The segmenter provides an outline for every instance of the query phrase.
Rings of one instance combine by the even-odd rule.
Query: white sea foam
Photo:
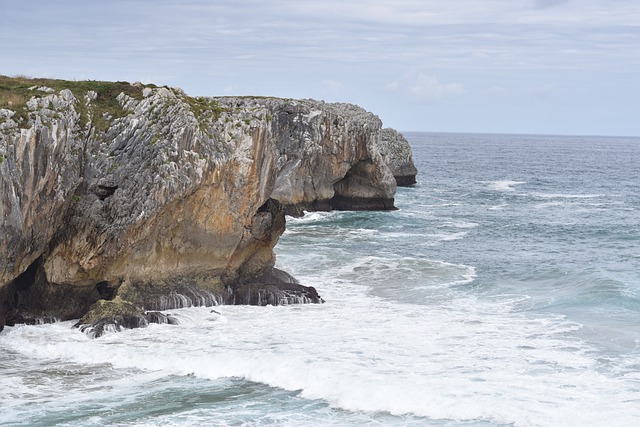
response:
[[[336,211],[326,212],[322,211],[318,212],[308,212],[304,211],[304,216],[300,217],[286,216],[287,223],[298,224],[312,223],[314,222],[326,220],[332,217],[340,214],[341,213]]]
[[[604,197],[604,194],[571,194],[549,193],[543,193],[535,192],[530,194],[536,198],[551,199],[588,199]]]
[[[378,230],[372,229],[358,228],[356,229],[350,229],[345,232],[345,234],[346,234],[353,237],[369,237],[381,234]]]
[[[559,316],[530,316],[512,310],[520,303],[520,298],[506,295],[487,302],[468,297],[450,303],[449,307],[428,307],[392,303],[374,297],[364,298],[356,289],[356,295],[347,295],[326,305],[298,307],[217,307],[222,316],[212,316],[208,308],[174,309],[173,314],[182,318],[181,325],[153,325],[147,328],[112,334],[93,340],[71,330],[71,322],[33,327],[15,327],[0,335],[0,345],[28,360],[38,360],[47,365],[76,365],[87,372],[100,366],[110,366],[116,370],[115,378],[102,383],[91,399],[106,399],[131,387],[131,376],[138,383],[173,375],[184,376],[191,375],[210,380],[237,377],[289,390],[299,390],[302,398],[323,400],[337,408],[374,413],[384,410],[393,414],[414,414],[434,419],[479,420],[518,425],[633,425],[640,419],[639,393],[633,378],[612,378],[598,373],[589,346],[570,336],[580,326]],[[58,391],[43,384],[34,388],[18,385],[13,400],[25,402],[51,398]],[[68,405],[81,396],[84,386],[79,383],[56,401]]]
[[[553,201],[555,202],[551,202],[539,203],[533,206],[538,209],[543,209],[557,207],[561,207],[570,205],[572,204],[564,201]]]
[[[464,239],[469,233],[465,231],[464,232],[446,233],[436,233],[425,236],[428,238],[433,239],[433,243],[450,241]]]
[[[506,204],[502,204],[490,207],[489,210],[501,210],[508,206],[508,204],[504,203]]]
[[[419,283],[412,288],[418,290],[432,290],[435,288],[446,288],[452,286],[464,285],[473,282],[477,276],[475,267],[462,264],[458,264],[435,260],[426,260],[422,263],[426,263],[428,267],[424,267],[416,270],[421,271]]]
[[[373,415],[386,412],[485,425],[634,425],[640,421],[640,393],[634,371],[612,376],[599,371],[599,353],[579,338],[580,325],[560,315],[533,313],[525,309],[528,297],[517,294],[498,294],[481,298],[463,293],[442,303],[426,305],[409,291],[419,291],[422,282],[432,296],[442,289],[474,280],[476,273],[472,266],[414,257],[365,256],[345,260],[341,254],[304,254],[306,262],[335,264],[334,269],[290,269],[301,281],[318,286],[328,303],[321,305],[277,307],[220,306],[215,309],[201,307],[172,310],[171,314],[180,319],[179,325],[154,325],[92,339],[72,329],[72,322],[26,327],[13,327],[0,334],[0,348],[11,355],[13,363],[32,364],[29,376],[17,374],[0,376],[0,386],[11,392],[0,401],[0,423],[10,424],[35,411],[101,404],[107,413],[117,405],[134,406],[144,388],[155,388],[158,381],[173,382],[172,377],[212,380],[240,378],[297,393],[303,399],[324,401],[334,408],[351,411],[361,417],[358,423],[373,424]],[[377,296],[377,290],[393,291],[397,284],[396,291],[407,296],[405,302]],[[68,379],[58,374],[42,375],[48,369],[77,372]],[[189,424],[175,416],[167,418],[167,424]],[[317,425],[334,423],[333,418],[315,419]],[[184,420],[211,420],[195,413]],[[638,359],[624,361],[624,366],[637,366]],[[281,418],[285,425],[299,419],[295,418]],[[392,282],[392,277],[402,277],[403,282]],[[291,255],[283,261],[293,262]]]
[[[514,186],[525,184],[526,182],[521,181],[505,180],[499,180],[497,181],[492,181],[488,183],[488,188],[495,191],[515,191]]]
[[[470,229],[475,228],[479,226],[479,224],[475,222],[459,221],[446,221],[441,224],[446,227],[451,227],[465,229]]]

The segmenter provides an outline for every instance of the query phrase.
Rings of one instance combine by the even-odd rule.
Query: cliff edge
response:
[[[391,128],[384,128],[381,131],[378,143],[378,149],[385,163],[389,168],[395,179],[398,186],[411,186],[416,184],[416,176],[418,172],[414,164],[411,149],[409,144],[405,137],[399,132]]]
[[[99,320],[109,316],[115,323],[130,326],[151,321],[171,321],[157,311],[182,306],[227,303],[275,304],[322,301],[314,289],[299,284],[290,276],[273,268],[276,259],[272,250],[285,228],[285,213],[300,214],[305,210],[354,209],[394,209],[395,179],[376,148],[382,124],[377,116],[351,104],[330,104],[319,101],[236,97],[192,98],[178,89],[120,82],[70,82],[55,80],[34,80],[0,77],[0,302],[0,325],[46,320],[83,318],[80,324],[92,325],[99,335]]]

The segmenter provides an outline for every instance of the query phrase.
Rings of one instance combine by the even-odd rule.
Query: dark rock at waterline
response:
[[[237,287],[234,291],[230,298],[230,303],[237,305],[257,305],[257,306],[319,303],[324,302],[318,294],[315,288],[296,284],[275,284],[249,283]]]
[[[78,328],[83,332],[94,338],[99,338],[108,331],[119,332],[125,329],[131,329],[145,327],[152,323],[177,325],[177,321],[173,316],[157,312],[147,312],[142,314],[134,316],[129,316],[125,315],[102,319],[90,324],[85,324],[77,323],[74,327]]]
[[[241,279],[231,284],[229,288],[231,292],[227,298],[226,303],[232,305],[256,305],[260,306],[271,305],[282,305],[316,303],[323,303],[324,301],[318,294],[315,288],[307,286],[301,285],[298,280],[286,272],[276,268],[271,268],[265,270],[260,274],[253,277]]]
[[[42,258],[39,257],[21,274],[4,287],[0,288],[0,331],[3,325],[12,326],[16,324],[38,324],[75,319],[81,317],[95,301],[108,296],[101,284],[91,287],[80,287],[62,284],[57,284],[53,286],[47,281],[43,266]]]
[[[257,275],[247,278],[239,279],[229,285],[223,294],[203,291],[182,286],[179,293],[173,290],[168,294],[145,304],[137,304],[117,296],[111,300],[99,300],[89,308],[87,312],[74,326],[95,338],[102,336],[105,332],[145,327],[152,323],[165,324],[177,324],[177,318],[160,311],[195,306],[217,306],[223,303],[231,305],[256,305],[260,306],[323,303],[315,288],[302,285],[290,274],[275,268],[270,268]]]
[[[396,181],[398,186],[401,187],[409,187],[415,185],[417,182],[416,177],[415,175],[412,175],[408,176],[395,176]]]
[[[120,331],[123,329],[129,329],[145,327],[151,323],[164,324],[177,324],[177,320],[173,316],[156,311],[147,311],[135,305],[118,297],[110,301],[102,300],[95,303],[85,315],[74,326],[93,337],[98,338],[108,331]]]
[[[315,288],[302,285],[292,276],[285,272],[275,268],[268,270],[263,274],[250,279],[245,279],[241,283],[237,283],[232,286],[232,291],[227,299],[227,303],[233,305],[255,305],[259,306],[322,303],[324,302],[317,292]]]

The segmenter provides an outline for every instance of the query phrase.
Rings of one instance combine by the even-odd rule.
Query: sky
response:
[[[640,0],[224,0],[81,0],[0,0],[0,75],[141,82],[180,87],[191,96],[252,95],[318,99],[357,104],[378,115],[386,127],[410,131],[640,136]]]

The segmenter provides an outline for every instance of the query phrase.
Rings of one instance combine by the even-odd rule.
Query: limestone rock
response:
[[[78,318],[121,300],[140,311],[115,320],[110,314],[102,325],[145,323],[151,320],[140,313],[190,305],[212,305],[228,301],[261,304],[245,294],[266,291],[268,303],[321,302],[315,290],[291,281],[273,279],[274,247],[285,228],[285,214],[317,209],[392,209],[396,183],[378,150],[381,122],[375,115],[350,104],[327,104],[321,101],[266,98],[192,98],[177,90],[124,83],[46,81],[33,85],[50,87],[52,91],[33,90],[24,96],[23,104],[0,109],[0,328],[6,323]],[[86,321],[95,328],[99,320]]]
[[[78,123],[78,115],[73,112],[73,101],[57,95],[49,95],[46,104],[57,104],[61,111],[60,118],[52,119],[52,111],[44,107],[37,112],[32,126],[25,129],[9,126],[3,128],[2,124],[11,124],[13,115],[4,114],[0,116],[0,155],[2,159],[0,166],[0,285],[7,283],[26,270],[44,251],[49,243],[63,227],[66,213],[73,202],[73,195],[82,181],[82,163],[83,141],[73,133]]]
[[[271,197],[281,202],[285,207],[287,214],[300,215],[305,211],[340,209],[345,210],[393,210],[396,184],[391,173],[384,163],[377,148],[382,123],[377,116],[355,105],[342,103],[328,103],[312,100],[288,100],[272,98],[214,98],[227,109],[248,109],[267,117],[274,144],[277,174]]]
[[[410,186],[416,183],[417,170],[413,162],[412,153],[409,143],[401,133],[391,128],[382,128],[380,139],[378,145],[378,149],[383,158],[384,162],[388,166],[395,178],[398,186]]]

